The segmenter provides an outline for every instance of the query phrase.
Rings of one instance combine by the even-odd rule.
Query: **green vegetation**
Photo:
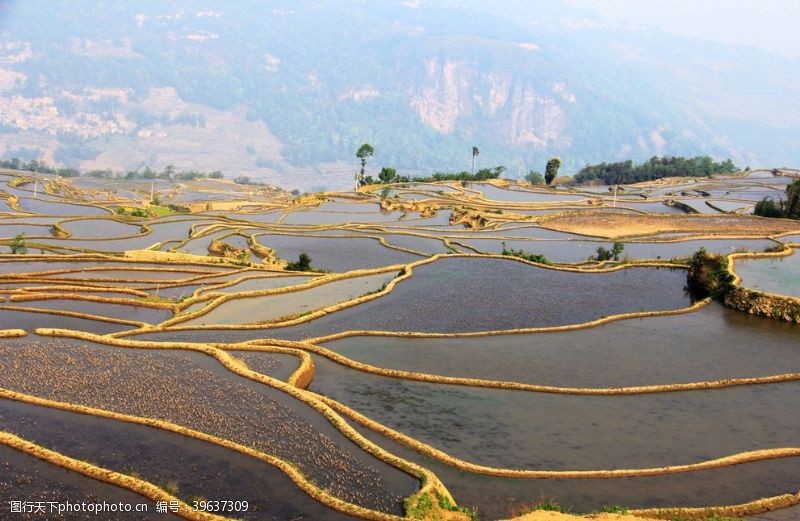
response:
[[[368,143],[364,143],[357,149],[356,156],[360,161],[361,167],[359,172],[356,177],[357,185],[361,186],[368,183],[365,174],[367,159],[374,155],[374,147]]]
[[[563,507],[559,504],[555,502],[551,502],[543,502],[536,505],[532,510],[549,511],[553,511],[562,513],[566,513],[569,511]]]
[[[620,242],[615,242],[611,250],[609,250],[602,246],[598,247],[596,251],[597,255],[595,256],[593,260],[602,261],[614,260],[618,262],[620,255],[624,249],[624,244]]]
[[[783,218],[800,219],[800,179],[798,179],[786,186],[786,200],[777,202],[777,203],[770,197],[766,197],[757,203],[754,210],[755,215],[766,217],[774,217]]]
[[[480,152],[478,147],[473,145],[472,150],[472,164],[471,173],[474,174],[475,166],[475,160],[476,156],[478,156]]]
[[[177,482],[174,480],[167,480],[161,487],[164,491],[171,495],[176,496],[178,493],[179,488]]]
[[[452,512],[459,512],[465,515],[468,519],[477,520],[478,517],[476,512],[468,508],[455,505],[450,499],[435,492],[435,503],[430,494],[425,494],[408,498],[404,502],[405,517],[413,519],[441,519],[441,511]]]
[[[606,513],[623,514],[627,514],[629,511],[629,509],[625,507],[616,505],[603,506],[600,512]]]
[[[288,263],[286,267],[287,270],[296,271],[315,271],[311,264],[311,257],[306,253],[304,252],[299,254],[298,261]]]
[[[687,289],[695,298],[705,298],[709,296],[720,299],[725,297],[733,287],[734,276],[727,271],[727,257],[717,254],[709,254],[705,248],[701,248],[690,259],[687,277]]]
[[[622,162],[588,165],[581,169],[575,176],[575,180],[581,183],[590,181],[599,180],[608,185],[634,183],[659,179],[666,177],[703,177],[718,174],[728,174],[738,172],[738,168],[729,158],[721,162],[715,162],[710,156],[699,156],[691,158],[663,156],[665,157],[653,157],[649,161],[636,165],[630,160]]]
[[[395,168],[389,167],[383,167],[379,173],[378,177],[381,182],[385,184],[392,183],[397,177],[397,173]]]
[[[548,185],[552,184],[554,179],[556,179],[559,169],[562,163],[560,158],[554,157],[547,161],[544,179]]]
[[[702,521],[746,521],[742,518],[737,517],[721,516],[711,516],[709,517],[704,517]],[[692,521],[691,519],[687,518],[675,518],[670,521]]]
[[[765,197],[755,205],[754,214],[758,216],[774,218],[779,218],[784,216],[784,212],[782,206],[782,202],[776,203],[772,197]]]
[[[481,169],[474,174],[466,171],[446,173],[447,172],[436,172],[430,176],[421,176],[411,177],[398,175],[394,167],[384,167],[379,174],[377,182],[384,184],[397,183],[406,183],[410,182],[419,183],[428,183],[440,181],[460,181],[464,187],[470,182],[476,182],[499,178],[507,169],[501,165],[493,168],[487,168]],[[373,184],[377,181],[370,176],[366,176],[363,180],[359,180],[359,184]]]
[[[25,242],[24,234],[17,234],[12,240],[9,245],[12,254],[24,255],[28,253],[28,249]]]
[[[481,169],[474,174],[464,171],[456,173],[435,172],[431,177],[414,177],[411,181],[416,182],[449,181],[458,181],[473,182],[499,178],[505,172],[506,168],[502,165],[492,168],[487,168]]]
[[[552,262],[543,255],[534,253],[528,253],[522,250],[507,249],[505,243],[506,242],[502,242],[503,248],[501,255],[520,258],[528,261],[546,265],[552,265]]]
[[[220,179],[224,177],[221,171],[206,172],[191,170],[177,172],[173,165],[167,165],[160,173],[147,166],[142,169],[138,169],[129,171],[125,174],[124,179],[129,180],[136,180],[140,179],[149,180],[157,179],[170,180],[183,180],[185,181],[208,177],[215,179]],[[109,170],[99,171],[96,170],[85,174],[93,177],[110,178],[120,178],[119,174],[114,173]]]
[[[264,186],[266,183],[253,180],[246,176],[239,176],[233,179],[234,183],[243,185]]]
[[[166,180],[191,180],[202,178],[222,179],[225,175],[220,171],[205,172],[193,170],[189,170],[178,172],[173,165],[168,165],[160,172],[153,169],[149,166],[139,169],[129,171],[124,174],[107,169],[98,169],[82,172],[74,168],[57,168],[49,166],[45,162],[34,159],[27,162],[13,158],[8,160],[0,160],[0,168],[4,168],[16,170],[57,175],[63,177],[75,177],[84,176],[103,179],[148,180],[161,179]]]
[[[9,169],[27,171],[39,173],[54,174],[63,177],[77,177],[81,174],[79,171],[73,168],[57,168],[48,166],[44,161],[33,159],[27,162],[21,161],[17,158],[13,158],[9,160],[0,160],[0,168],[5,168]]]
[[[544,184],[544,176],[539,172],[531,170],[525,177],[527,181],[534,185],[539,185]]]

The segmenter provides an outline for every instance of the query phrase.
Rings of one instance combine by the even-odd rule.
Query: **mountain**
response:
[[[549,155],[561,155],[566,173],[592,162],[646,158],[656,154],[731,156],[741,166],[799,164],[800,152],[800,65],[797,61],[758,50],[684,38],[653,30],[608,26],[587,10],[566,3],[509,1],[500,10],[489,0],[442,1],[296,1],[286,2],[186,0],[159,1],[28,0],[0,3],[0,156],[40,159],[67,167],[129,169],[147,165],[224,171],[228,176],[245,175],[290,187],[335,188],[351,186],[357,146],[368,141],[377,148],[369,169],[391,164],[404,174],[469,168],[473,144],[480,148],[480,166],[507,165],[510,175],[542,168]]]

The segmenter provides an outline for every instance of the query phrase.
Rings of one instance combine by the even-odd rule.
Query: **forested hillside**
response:
[[[393,166],[403,175],[429,175],[435,170],[458,171],[469,168],[471,146],[480,145],[479,167],[505,164],[511,177],[542,167],[548,156],[562,156],[565,173],[574,173],[589,163],[669,155],[731,157],[739,165],[800,163],[800,108],[790,102],[800,78],[797,65],[764,52],[685,40],[655,32],[620,31],[587,23],[583,12],[565,4],[512,2],[504,13],[486,14],[487,2],[470,1],[467,8],[446,7],[446,2],[217,2],[198,0],[124,2],[32,1],[3,3],[0,13],[0,155],[82,169],[111,168],[125,171],[141,167],[217,170],[299,187],[349,187],[356,164],[353,152],[364,141],[375,145],[374,176],[381,166]]]

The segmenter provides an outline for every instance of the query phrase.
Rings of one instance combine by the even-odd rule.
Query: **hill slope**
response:
[[[566,171],[575,171],[584,163],[665,154],[730,156],[740,165],[800,163],[800,108],[788,101],[797,98],[800,78],[798,63],[760,51],[692,41],[659,33],[606,28],[579,17],[587,13],[556,3],[510,2],[502,17],[482,11],[489,2],[469,1],[472,10],[448,7],[446,2],[285,2],[280,4],[246,1],[223,3],[202,0],[114,2],[32,0],[3,5],[0,18],[0,154],[25,159],[37,156],[62,165],[127,169],[147,164],[223,171],[306,188],[350,186],[354,169],[353,152],[366,140],[378,149],[373,165],[390,164],[408,172],[468,168],[472,144],[481,147],[480,165],[505,164],[512,175],[530,168],[541,169],[548,155],[562,155]]]

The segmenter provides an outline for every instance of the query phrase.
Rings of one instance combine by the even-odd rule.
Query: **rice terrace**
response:
[[[800,415],[796,414],[800,382],[798,256],[800,221],[751,215],[766,193],[781,201],[798,184],[795,170],[746,171],[700,178],[672,178],[612,187],[594,184],[555,187],[493,178],[368,184],[351,191],[294,195],[276,188],[201,177],[191,180],[118,180],[7,169],[0,172],[3,202],[0,272],[0,413],[4,472],[0,493],[11,499],[23,491],[28,501],[100,500],[162,502],[176,507],[161,516],[191,519],[510,519],[555,519],[579,514],[650,519],[794,519],[800,508]],[[239,502],[232,511],[204,511],[195,505],[219,498]]]
[[[0,521],[800,521],[800,30],[800,1],[789,0],[0,0]]]

